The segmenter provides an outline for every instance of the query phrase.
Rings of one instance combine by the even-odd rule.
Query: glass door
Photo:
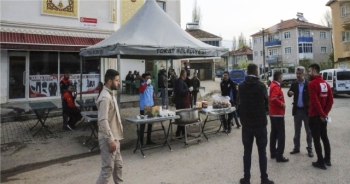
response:
[[[9,56],[9,98],[10,100],[21,99],[25,99],[26,97],[26,92],[27,80],[26,75],[27,77],[26,70],[26,56]]]

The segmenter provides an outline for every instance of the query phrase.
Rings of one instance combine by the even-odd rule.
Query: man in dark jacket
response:
[[[273,184],[274,182],[268,179],[267,169],[267,165],[266,148],[268,139],[267,138],[267,119],[266,112],[268,104],[267,94],[267,90],[265,85],[261,82],[257,76],[258,74],[258,69],[257,65],[253,64],[248,64],[247,75],[244,82],[242,82],[239,86],[238,94],[240,103],[240,117],[242,124],[242,140],[244,147],[244,155],[243,159],[244,163],[244,178],[240,179],[240,184],[250,184],[251,174],[250,176],[251,160],[252,148],[255,136],[258,149],[260,170],[261,174],[261,184]]]
[[[162,105],[163,106],[167,105],[166,104],[167,97],[166,90],[167,77],[166,76],[166,70],[162,69],[159,73],[158,78],[158,87],[161,91]]]
[[[182,70],[180,74],[180,77],[176,80],[174,88],[175,98],[174,102],[175,100],[176,109],[181,109],[190,108],[190,92],[194,89],[191,87],[189,88],[185,82],[186,76],[187,75],[185,70]],[[179,134],[184,135],[185,131],[185,127],[183,126],[178,126],[177,129],[176,133],[176,137],[178,137],[181,135]]]
[[[66,91],[67,91],[68,88],[71,83],[70,78],[70,73],[69,71],[65,71],[65,73],[63,77],[61,78],[60,83],[60,91],[62,98],[64,93]]]
[[[313,157],[312,146],[312,137],[308,121],[308,108],[309,100],[308,81],[306,81],[304,77],[305,73],[305,68],[301,66],[300,66],[296,68],[296,74],[297,80],[292,83],[290,88],[287,94],[288,94],[289,98],[293,96],[293,107],[292,114],[294,117],[294,126],[295,132],[293,142],[294,140],[294,148],[292,152],[289,153],[292,154],[296,154],[300,152],[300,136],[301,132],[302,122],[304,122],[304,125],[305,131],[307,135],[307,140],[308,148],[307,146],[308,155],[309,157]]]
[[[229,72],[227,71],[225,71],[223,75],[223,79],[220,84],[221,90],[221,95],[224,96],[229,96],[231,105],[233,106],[237,105],[237,84],[232,81],[229,76]],[[241,126],[238,120],[236,110],[228,115],[227,121],[226,122],[225,115],[221,115],[220,118],[223,123],[225,132],[230,133],[231,131],[231,123],[233,116],[235,119],[235,121],[238,129]]]
[[[333,97],[332,90],[330,86],[327,82],[323,80],[322,76],[319,75],[320,70],[320,66],[317,64],[311,64],[309,67],[310,82],[308,88],[309,86],[309,98],[310,96],[308,113],[309,119],[309,124],[314,143],[315,150],[318,158],[317,162],[313,162],[312,165],[317,168],[323,169],[327,169],[325,165],[331,166],[331,156],[330,158],[331,150],[330,145],[327,133],[327,124],[328,114],[332,108],[333,102]],[[321,138],[324,146],[325,157],[323,159],[322,148],[321,143],[319,142]]]
[[[197,76],[197,73],[195,72],[192,79],[191,80],[191,85],[193,88],[193,90],[191,94],[192,95],[191,98],[192,98],[191,101],[192,106],[195,105],[196,105],[197,95],[198,91],[199,93],[200,81]]]

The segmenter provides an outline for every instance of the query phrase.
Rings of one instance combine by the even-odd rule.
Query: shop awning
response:
[[[68,36],[47,35],[37,34],[20,33],[6,32],[0,32],[0,37],[1,49],[27,50],[47,50],[70,51],[78,51],[83,48],[93,45],[103,40],[103,38],[76,37]]]

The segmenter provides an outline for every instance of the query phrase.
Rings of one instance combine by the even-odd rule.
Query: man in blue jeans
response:
[[[240,184],[250,184],[250,180],[251,176],[250,172],[251,164],[251,157],[254,138],[256,139],[256,144],[258,148],[259,159],[259,163],[261,175],[261,184],[274,184],[274,182],[268,179],[267,168],[266,145],[267,147],[267,119],[266,112],[268,103],[266,86],[259,80],[258,75],[258,69],[257,65],[253,64],[249,64],[247,70],[247,75],[244,82],[242,82],[239,86],[238,94],[240,103],[240,117],[242,125],[242,140],[244,147],[244,154],[243,158],[244,166],[244,177],[240,179]]]

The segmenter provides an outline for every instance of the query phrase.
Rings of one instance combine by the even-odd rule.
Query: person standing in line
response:
[[[118,71],[112,69],[108,69],[105,74],[105,84],[97,101],[98,115],[98,138],[102,161],[102,165],[100,174],[97,180],[96,184],[107,184],[112,174],[113,175],[113,179],[116,184],[123,182],[122,175],[122,171],[123,163],[120,151],[120,142],[123,138],[123,128],[117,102],[113,92],[113,90],[117,90],[120,83],[119,75]]]
[[[311,132],[309,127],[308,118],[309,95],[308,86],[309,82],[305,80],[304,76],[305,74],[305,68],[301,66],[300,66],[296,68],[296,74],[297,80],[292,83],[290,88],[288,92],[288,96],[291,97],[293,96],[293,107],[292,114],[294,117],[294,128],[295,132],[293,140],[294,144],[294,149],[289,153],[291,154],[295,154],[300,153],[300,138],[301,132],[302,122],[304,122],[304,126],[307,137],[307,144],[308,146],[306,148],[308,152],[308,157],[313,157],[312,146],[312,137]]]
[[[140,96],[140,115],[144,115],[144,107],[147,106],[154,106],[154,102],[155,96],[154,89],[151,83],[151,75],[148,73],[144,73],[143,75],[142,73],[143,82],[140,86],[139,90]],[[155,144],[151,139],[152,127],[152,123],[148,123],[150,124],[147,124],[148,129],[147,130],[147,140],[146,144],[150,145]],[[140,138],[141,146],[143,146],[144,132],[146,124],[140,124],[140,132],[139,134]]]
[[[223,96],[229,96],[231,105],[233,106],[237,105],[237,88],[237,84],[232,81],[229,76],[229,72],[227,71],[225,71],[223,75],[223,79],[220,84],[221,94]],[[232,128],[232,126],[231,122],[234,117],[236,124],[238,129],[241,126],[238,120],[236,111],[231,112],[233,113],[228,114],[228,117],[226,121],[225,115],[221,115],[220,118],[220,119],[223,123],[224,127],[224,132],[230,133]]]
[[[309,124],[314,143],[314,145],[317,157],[317,161],[312,163],[314,167],[326,170],[326,165],[331,167],[331,150],[329,141],[327,133],[327,124],[328,115],[332,107],[333,103],[333,97],[332,90],[330,86],[327,82],[323,80],[322,76],[319,75],[320,67],[317,63],[309,65],[309,71],[310,80],[309,85],[309,95],[310,97],[308,113],[309,117]],[[322,147],[320,141],[321,138],[324,146],[325,157],[323,157],[322,151]]]
[[[278,71],[276,72],[275,72],[273,76],[273,80],[270,86],[269,103],[269,114],[271,123],[270,144],[270,155],[273,160],[275,157],[277,162],[287,162],[290,160],[282,156],[284,152],[285,146],[285,121],[284,117],[285,113],[285,105],[284,96],[281,88],[282,78],[282,73]],[[276,149],[276,142],[278,143]]]
[[[194,89],[191,87],[189,88],[185,82],[187,74],[185,70],[181,70],[180,75],[180,77],[176,80],[174,88],[175,98],[174,102],[175,100],[176,109],[181,109],[190,108],[190,92]],[[185,134],[185,127],[183,126],[177,126],[176,135],[176,137],[178,137]]]
[[[190,77],[190,72],[189,71],[185,72],[187,73],[187,78],[186,76],[185,82],[188,87],[192,87],[191,80],[189,77]],[[194,107],[192,105],[192,92],[190,92],[190,108]]]
[[[191,103],[193,108],[193,105],[196,105],[197,97],[197,93],[198,95],[200,85],[200,81],[197,76],[197,73],[195,72],[192,79],[191,80],[191,86],[193,87]]]
[[[166,82],[167,84],[166,70],[162,69],[159,74],[158,79],[158,86],[161,91],[162,105],[163,107],[166,106],[167,95],[166,92]]]
[[[253,64],[249,64],[247,68],[247,74],[248,74],[243,82],[239,84],[239,88],[238,93],[240,104],[240,117],[242,125],[242,140],[244,147],[244,154],[243,158],[244,168],[244,178],[240,178],[240,184],[250,184],[250,180],[251,176],[250,172],[251,166],[251,157],[254,138],[256,139],[256,144],[258,149],[260,170],[261,176],[261,184],[274,184],[274,182],[268,179],[267,168],[267,164],[266,149],[268,140],[267,135],[267,121],[266,112],[268,103],[266,86],[259,80],[258,75],[258,69],[257,65]]]

